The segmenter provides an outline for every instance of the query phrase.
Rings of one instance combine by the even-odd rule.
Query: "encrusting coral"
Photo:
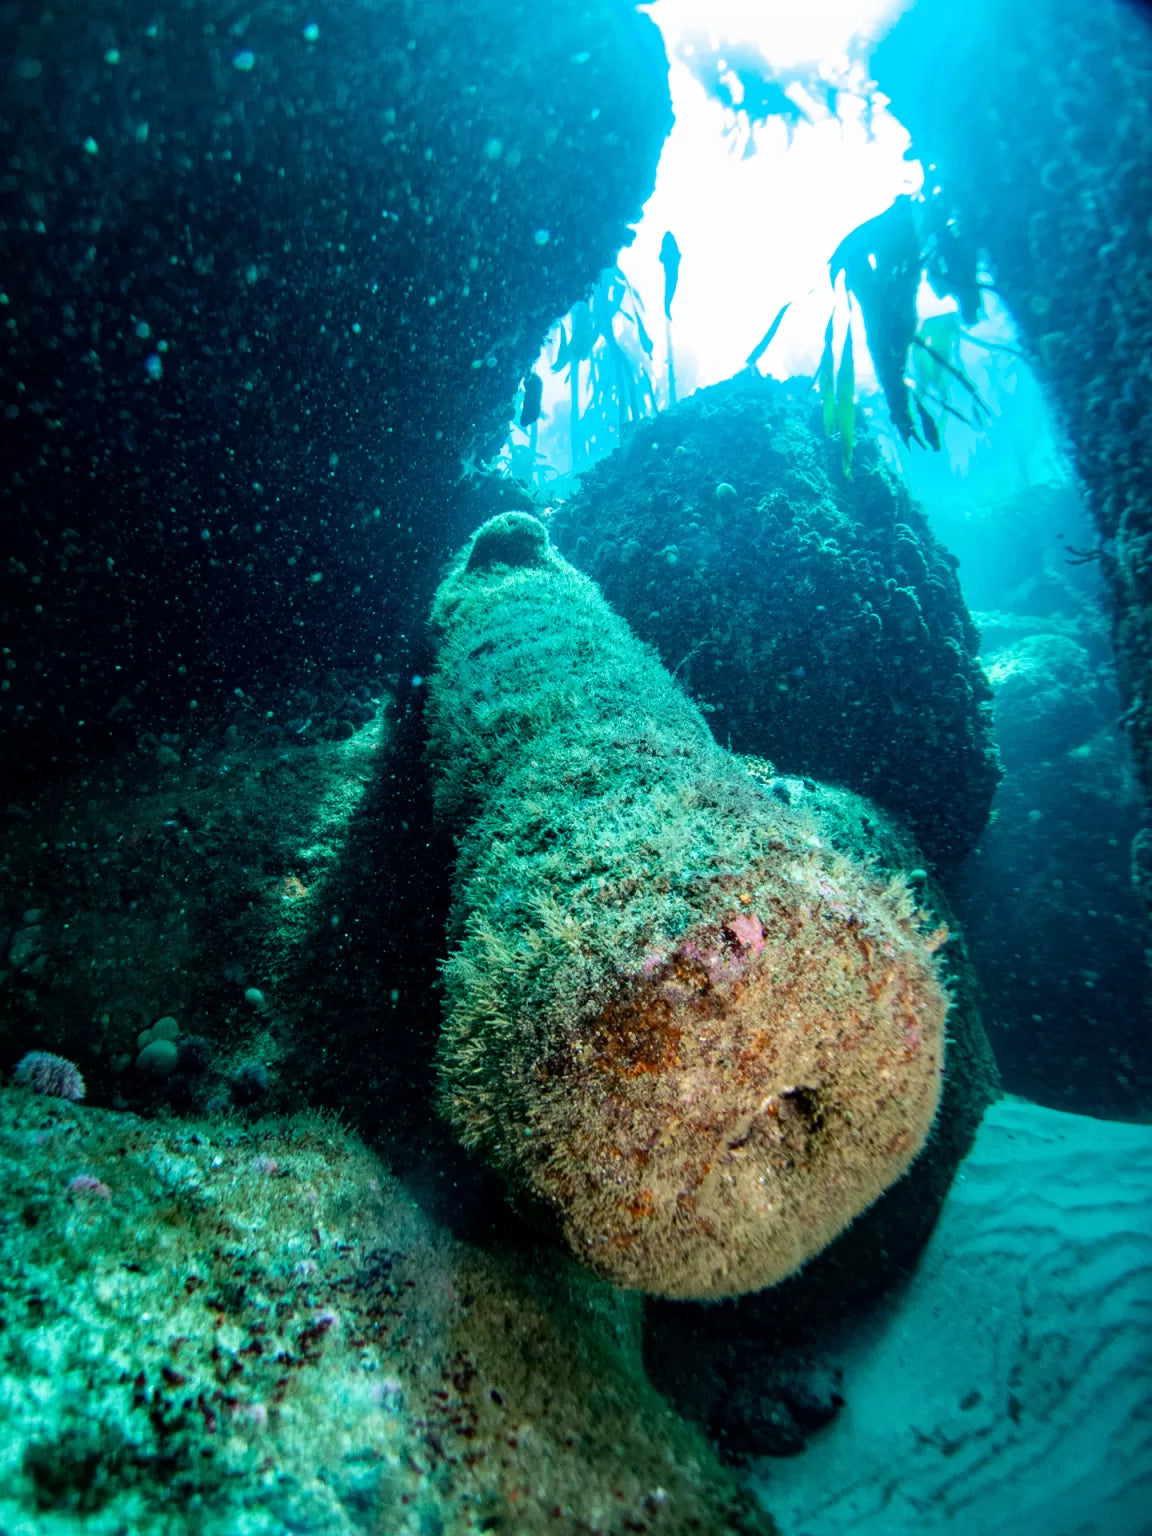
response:
[[[484,525],[455,560],[432,606],[437,657],[428,696],[429,756],[440,815],[459,835],[439,1071],[442,1109],[462,1139],[498,1169],[522,1203],[550,1211],[574,1254],[617,1284],[669,1297],[710,1298],[760,1289],[792,1274],[907,1170],[930,1130],[939,1100],[947,1000],[933,956],[945,934],[925,934],[906,884],[881,880],[830,849],[814,821],[777,800],[713,740],[701,714],[586,580],[552,550],[545,527],[525,513],[504,513]]]

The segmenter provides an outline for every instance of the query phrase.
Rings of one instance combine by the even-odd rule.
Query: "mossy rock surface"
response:
[[[449,570],[432,610],[438,657],[428,685],[429,759],[437,808],[458,839],[439,1063],[442,1109],[463,1142],[500,1173],[521,1203],[546,1208],[576,1255],[615,1283],[666,1296],[703,1299],[759,1290],[798,1270],[905,1172],[931,1130],[941,1089],[946,1001],[935,954],[946,933],[919,904],[902,866],[881,873],[829,841],[817,818],[773,792],[713,740],[703,716],[653,655],[608,607],[595,585],[552,551],[539,523],[523,513],[504,513],[483,526]]]
[[[705,390],[636,430],[628,445],[594,467],[549,523],[558,550],[598,582],[608,602],[659,655],[703,709],[718,740],[736,751],[766,756],[788,773],[806,775],[865,794],[909,825],[929,860],[951,865],[971,849],[986,823],[1000,771],[992,734],[991,690],[977,659],[978,636],[961,594],[953,559],[932,534],[923,515],[885,468],[874,441],[859,434],[850,480],[842,472],[838,440],[825,440],[808,381],[779,382],[747,374]]]
[[[613,1536],[640,1530],[743,1536],[772,1530],[716,1462],[708,1443],[670,1411],[647,1383],[640,1362],[637,1305],[551,1253],[492,1253],[454,1240],[429,1221],[385,1166],[334,1122],[313,1115],[248,1125],[198,1121],[161,1123],[0,1089],[0,1173],[6,1196],[0,1215],[0,1527],[21,1536],[112,1536],[131,1528],[155,1536],[280,1536],[288,1529],[326,1536],[578,1531]]]
[[[907,831],[859,795],[776,774],[770,764],[750,760],[749,769],[775,793],[806,807],[834,848],[883,872],[913,869],[912,884],[924,909],[950,932],[940,958],[951,999],[943,1092],[929,1138],[908,1171],[800,1272],[772,1288],[719,1308],[652,1300],[646,1301],[645,1358],[651,1377],[685,1415],[707,1426],[725,1454],[736,1459],[800,1448],[814,1425],[805,1409],[814,1392],[808,1368],[844,1317],[866,1308],[910,1277],[937,1221],[959,1165],[971,1149],[985,1109],[1000,1096],[999,1076],[982,1021],[979,990],[963,935],[937,882],[916,862],[917,852]]]

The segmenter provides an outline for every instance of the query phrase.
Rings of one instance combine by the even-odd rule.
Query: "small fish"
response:
[[[664,268],[665,276],[664,306],[666,318],[670,319],[671,306],[677,287],[681,253],[675,238],[670,230],[664,234],[659,256],[660,262]]]
[[[524,392],[519,424],[522,429],[526,429],[538,420],[541,414],[543,390],[543,379],[532,370],[524,379]]]

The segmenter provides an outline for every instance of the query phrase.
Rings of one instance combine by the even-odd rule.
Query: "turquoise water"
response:
[[[0,807],[0,1532],[212,1533],[729,1532],[1127,1536],[1152,1534],[1152,1138],[1148,377],[1152,38],[1144,6],[935,0],[798,35],[787,13],[443,0],[37,7],[15,0],[6,11],[0,188]]]

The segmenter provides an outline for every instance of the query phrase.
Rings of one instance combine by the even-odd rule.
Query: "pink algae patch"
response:
[[[764,927],[756,914],[741,912],[727,919],[725,925],[728,932],[739,944],[750,951],[752,955],[758,955],[765,946]]]
[[[68,1183],[68,1192],[74,1194],[87,1194],[106,1200],[111,1200],[111,1191],[107,1185],[92,1175],[77,1175]]]

